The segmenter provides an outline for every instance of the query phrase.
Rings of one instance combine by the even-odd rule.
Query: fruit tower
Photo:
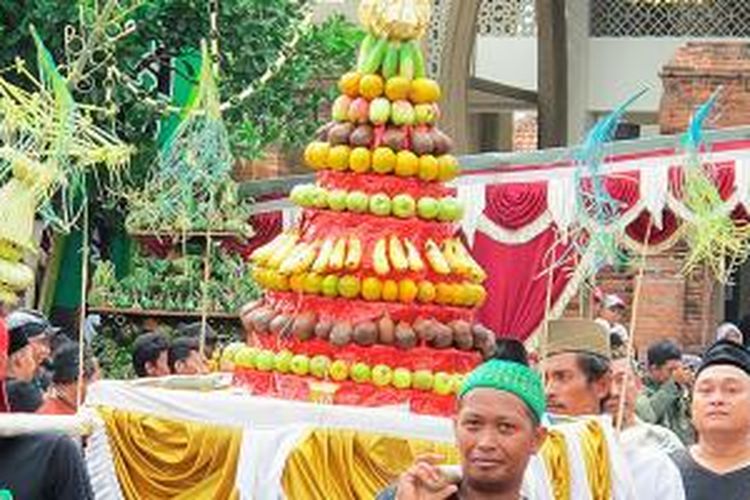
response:
[[[289,198],[304,209],[298,225],[252,253],[254,279],[267,291],[263,299],[247,306],[242,315],[252,347],[231,347],[225,355],[234,362],[237,381],[252,386],[254,392],[306,399],[310,380],[325,379],[336,383],[335,402],[366,405],[408,402],[413,410],[431,413],[451,412],[453,393],[466,372],[495,350],[494,333],[474,322],[475,312],[485,299],[484,271],[472,258],[456,231],[463,211],[453,189],[445,185],[460,172],[450,138],[438,129],[440,86],[426,75],[424,59],[419,43],[429,21],[429,0],[379,0],[362,2],[359,15],[367,33],[361,46],[357,68],[339,78],[340,95],[333,104],[332,119],[305,150],[305,163],[316,172],[316,184],[295,186]]]

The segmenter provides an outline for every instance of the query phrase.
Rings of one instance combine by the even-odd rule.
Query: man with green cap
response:
[[[458,394],[458,413],[454,418],[456,441],[461,458],[461,475],[452,479],[435,466],[435,457],[427,457],[417,462],[400,478],[396,487],[387,489],[378,495],[378,500],[437,500],[450,499],[473,500],[487,499],[504,500],[520,500],[526,498],[522,493],[525,472],[530,459],[540,449],[547,432],[540,424],[545,408],[544,393],[540,376],[523,364],[506,360],[492,359],[478,367],[468,376]]]

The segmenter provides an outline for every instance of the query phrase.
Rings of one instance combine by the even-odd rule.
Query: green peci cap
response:
[[[469,392],[478,388],[488,388],[511,393],[517,396],[528,406],[539,423],[546,408],[546,403],[543,386],[540,376],[530,368],[522,364],[510,361],[496,359],[492,359],[476,367],[466,378],[458,394],[459,399],[464,397]]]

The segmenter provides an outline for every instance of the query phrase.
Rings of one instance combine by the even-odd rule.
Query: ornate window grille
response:
[[[499,37],[536,37],[535,4],[534,0],[482,0],[477,25],[477,32],[481,35],[489,35]]]
[[[593,37],[750,37],[750,0],[590,0],[590,33]]]

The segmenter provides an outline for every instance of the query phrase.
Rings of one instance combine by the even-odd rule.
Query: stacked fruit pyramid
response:
[[[316,173],[316,184],[295,186],[289,198],[304,208],[300,223],[253,253],[254,279],[268,291],[263,299],[247,306],[242,314],[251,347],[232,346],[224,355],[235,364],[236,380],[261,393],[298,398],[308,398],[310,380],[321,379],[337,383],[336,403],[370,405],[408,402],[414,411],[445,414],[452,410],[452,396],[467,371],[495,351],[495,334],[473,320],[487,293],[481,284],[486,276],[457,235],[457,224],[463,213],[454,190],[443,184],[459,175],[458,161],[451,154],[452,140],[438,129],[440,86],[426,76],[423,56],[418,41],[428,24],[430,3],[385,0],[362,3],[360,14],[368,33],[362,44],[357,69],[342,76],[338,84],[341,91],[332,108],[332,121],[320,130],[319,137],[306,148],[304,159]],[[390,11],[385,7],[395,4],[400,8]]]

